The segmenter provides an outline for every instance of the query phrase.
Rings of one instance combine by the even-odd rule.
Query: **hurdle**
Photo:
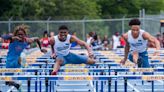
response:
[[[106,72],[117,72],[115,73],[120,72],[156,72],[154,71],[159,72],[163,72],[164,70],[163,68],[146,68],[148,69],[142,68],[130,68],[132,69],[126,68],[121,69],[115,68],[108,69],[104,68],[100,68],[96,69],[95,68],[86,70],[85,68],[84,71],[83,71],[83,69],[84,68],[71,68],[73,69],[67,68],[68,69],[64,68],[62,68],[58,71],[61,72],[84,72],[85,70],[86,72],[103,72],[101,71]],[[52,68],[43,68],[45,69],[36,68],[32,69],[26,68],[19,69],[21,68],[15,69],[12,68],[10,69],[6,68],[8,69],[0,69],[0,73],[9,72],[13,72],[11,73],[17,72],[15,73],[22,72],[38,72],[33,75],[41,76],[38,74],[41,74],[43,72],[48,72],[52,71]],[[54,84],[52,82],[48,82],[48,80],[45,80],[45,85],[52,84],[50,83]],[[37,85],[38,85],[37,82],[39,81],[35,81],[35,88],[36,92],[37,92],[37,88],[38,90]],[[29,87],[28,90],[30,90],[30,79],[26,80],[28,81],[27,83]],[[127,81],[125,77],[125,85],[126,85],[125,87],[124,85],[125,89],[127,89],[127,85]],[[117,90],[117,82],[115,82],[115,90]],[[116,81],[117,80],[113,78],[110,81],[109,79],[109,83],[110,85],[111,81],[112,80]],[[116,79],[121,78],[119,76],[121,75],[114,75],[119,77]],[[10,77],[11,76],[6,76],[6,78]],[[36,79],[32,77],[33,79],[34,80],[38,80]],[[160,78],[156,77],[156,78],[160,80]],[[103,82],[100,84],[102,84],[101,86],[103,86]],[[164,78],[162,77],[161,79],[163,80]],[[49,87],[47,85],[46,89]],[[130,76],[134,76],[132,75],[127,75]],[[98,87],[97,81],[96,84]],[[164,75],[160,75],[158,76],[162,76]],[[154,85],[153,83],[152,81],[152,85]],[[89,74],[88,76],[90,76]],[[7,78],[6,80],[8,80]],[[39,85],[41,85],[40,83]],[[100,87],[102,88],[104,87]],[[41,89],[40,87],[39,89]],[[110,90],[109,92],[111,92]],[[128,91],[124,91],[126,92]],[[153,87],[152,88],[153,90]]]
[[[88,68],[86,67],[100,66],[109,67],[114,66],[118,66],[122,67],[124,66],[119,65],[121,64],[115,63],[95,63],[97,64],[89,65],[82,64],[83,67]],[[44,67],[51,67],[56,63],[30,63],[27,65],[31,66]],[[154,67],[159,66],[164,67],[164,63],[150,63],[150,66]],[[6,63],[0,63],[0,67],[5,67]],[[127,64],[127,65],[123,67],[128,67],[128,66],[131,67],[135,65],[133,64]],[[74,64],[76,67],[80,65],[77,64]]]
[[[25,76],[20,75],[18,76],[0,76],[0,81],[11,81],[15,80],[28,81],[27,84],[28,82],[28,89],[27,87],[28,92],[30,92],[30,84],[29,86],[30,80],[33,81],[45,81],[46,85],[45,84],[46,92],[49,92],[50,88],[47,84],[49,84],[49,81],[55,81],[59,80],[68,81],[82,81],[87,80],[96,81],[108,81],[109,85],[108,83],[108,92],[111,92],[111,82],[109,81],[114,80],[124,80],[124,92],[127,92],[127,81],[130,80],[134,80],[139,79],[148,81],[152,81],[152,92],[154,92],[154,85],[153,81],[162,80],[164,80],[164,75],[148,75],[150,76],[142,75],[120,75],[114,76],[116,75],[102,76],[104,75],[98,76],[85,76],[81,75],[77,76],[78,75],[74,76],[49,76],[41,75],[33,76],[35,75]],[[105,85],[102,85],[101,88],[101,92],[103,92],[103,86]],[[96,85],[96,89],[98,86],[99,85]],[[104,82],[100,82],[102,83]]]
[[[104,72],[114,72],[112,71],[116,72],[123,72],[127,71],[128,72],[130,71],[133,72],[131,68],[130,69],[124,67],[120,66],[121,65],[117,63],[101,62],[103,63],[99,63],[94,65],[81,65],[85,68],[88,68],[84,70],[88,72],[102,72],[102,70],[104,69],[103,73]],[[49,61],[47,57],[42,57],[40,58],[36,58],[37,63],[29,64],[29,66],[37,66],[48,67],[52,67],[53,64],[55,64],[52,60],[53,63],[49,63],[52,61],[50,60]],[[126,91],[124,92],[128,91],[127,88],[128,83],[126,81],[130,80],[125,78],[119,77],[115,78],[109,78],[112,79],[108,81],[108,84],[113,83],[110,81],[123,80],[124,80],[124,87]],[[53,79],[52,81],[46,78],[42,78],[42,80],[40,80],[45,82],[45,86],[48,90],[47,92],[49,91],[50,92],[51,89],[49,85],[52,85],[53,83]],[[44,68],[42,69],[44,70],[40,70],[36,68],[34,68],[34,69],[36,73],[37,70],[38,73],[47,72],[51,71],[53,69],[46,68],[48,69]],[[67,71],[70,72],[84,72],[82,71],[80,70],[82,69],[76,70],[74,70],[75,69],[77,69],[78,65],[76,66],[75,64],[75,66],[73,70],[71,70]],[[163,66],[164,64],[160,63],[151,63],[151,66]],[[63,69],[62,67],[60,71],[59,69],[59,72],[66,72],[66,69],[70,68],[66,65]],[[118,69],[120,68],[115,69],[111,68],[111,66],[117,66],[121,68],[125,69],[125,70],[126,71],[122,71]],[[154,72],[154,71],[156,72],[157,71],[162,72],[163,70],[159,71],[161,70],[155,70],[158,69],[162,69],[160,68],[153,68],[153,70],[151,71],[150,69],[150,72]],[[76,81],[76,80],[80,80],[80,78],[82,82],[83,81],[82,79],[84,78],[74,77],[76,78],[72,78]],[[98,80],[94,79],[92,80],[90,81],[95,81],[96,85],[98,86]],[[35,78],[33,77],[34,82],[35,80],[37,83],[40,78]],[[136,71],[141,72],[145,72],[145,70],[141,70],[143,69],[139,70],[133,70]],[[28,81],[28,85],[30,86],[30,82],[33,79],[30,78],[29,79],[30,81]],[[158,78],[153,80],[164,80],[161,78],[155,77]],[[96,75],[99,76],[109,76],[107,75]],[[103,86],[106,86],[102,83],[101,88],[103,88]],[[112,92],[110,91],[109,90],[111,90],[111,88],[108,88],[108,92]],[[37,86],[36,86],[35,91],[38,91],[37,88],[38,90]],[[26,70],[22,70],[22,72],[27,72]],[[34,76],[42,76],[40,75],[35,75],[35,73],[34,74]],[[110,71],[108,71],[110,70],[105,68],[109,68],[112,70]],[[102,66],[102,68],[98,67],[96,66]],[[94,67],[98,68],[97,69],[97,70],[93,68]],[[30,70],[30,72],[34,72],[33,70]],[[63,76],[68,78],[70,76]],[[116,92],[117,91],[117,87],[115,87]],[[102,89],[101,89],[101,92],[105,91]],[[36,84],[34,85],[39,85],[41,86],[40,84]],[[152,90],[154,89],[153,87],[155,86],[152,86]],[[117,73],[116,74],[115,76],[118,76]],[[155,82],[152,82],[152,85],[154,85],[153,83]],[[96,86],[96,90],[99,90],[97,89],[98,87],[97,88]],[[23,75],[19,75],[17,76],[21,76]],[[45,75],[41,75],[44,77]],[[41,62],[38,61],[41,60]],[[73,66],[69,66],[72,67],[74,66],[74,65]],[[50,76],[48,75],[46,75],[46,76]],[[99,81],[103,82],[101,80]],[[117,84],[114,85],[117,86]],[[41,89],[41,87],[38,88]],[[57,81],[59,80],[54,80]],[[68,80],[63,80],[66,81]],[[129,70],[126,70],[126,69],[127,69]],[[10,77],[9,75],[8,77]],[[153,90],[152,92],[154,92]]]
[[[60,67],[62,68],[58,71],[61,72],[163,72],[164,70],[164,68],[68,68]],[[50,72],[54,69],[50,68],[2,68],[4,69],[0,69],[0,73],[13,73],[28,72],[36,72],[40,73],[45,72]]]

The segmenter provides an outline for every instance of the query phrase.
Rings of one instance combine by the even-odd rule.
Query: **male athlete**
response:
[[[129,60],[133,62],[139,66],[137,67],[148,68],[150,67],[148,59],[148,54],[147,50],[148,46],[148,42],[150,42],[156,49],[155,53],[154,54],[154,55],[158,55],[160,53],[158,52],[160,49],[160,45],[158,41],[157,42],[156,38],[151,35],[147,32],[143,31],[145,30],[140,29],[140,23],[139,19],[132,19],[129,23],[130,28],[131,26],[131,30],[130,30],[126,33],[122,35],[126,42],[127,43],[125,47],[125,55],[123,60],[121,60],[121,64],[123,64],[124,65],[128,57],[129,59]]]
[[[50,39],[50,43],[52,48],[52,54],[51,56],[56,58],[56,62],[54,66],[54,68],[51,74],[54,75],[56,75],[61,65],[70,64],[83,64],[81,63],[90,64],[94,64],[95,62],[93,58],[93,53],[91,48],[83,41],[79,39],[76,36],[72,35],[71,35],[67,32],[69,31],[67,27],[68,26],[63,25],[59,27],[58,35],[55,36]],[[71,43],[73,42],[77,42],[80,45],[85,47],[87,49],[89,57],[88,57],[84,55],[78,55],[70,52]]]

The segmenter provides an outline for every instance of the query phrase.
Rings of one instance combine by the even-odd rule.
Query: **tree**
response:
[[[102,16],[102,17],[107,18],[116,18],[121,17],[121,18],[126,15],[126,17],[130,16],[131,17],[137,17],[139,13],[139,10],[145,8],[146,12],[147,13],[156,14],[160,13],[161,10],[164,10],[164,1],[162,0],[97,0],[97,3],[101,6]],[[134,16],[131,16],[132,15]]]
[[[142,0],[143,3],[141,4],[141,8],[144,8],[147,14],[158,14],[161,12],[159,11],[164,11],[164,1],[162,0]]]
[[[75,19],[79,19],[84,18],[84,16],[88,17],[89,18],[98,18],[100,14],[99,15],[100,8],[97,4],[96,1],[88,0],[71,0],[71,2],[68,0],[11,0],[7,1],[3,0],[2,4],[1,2],[2,5],[5,4],[4,6],[1,6],[4,12],[0,11],[2,15],[0,16],[6,16],[10,17],[12,16],[24,19],[29,17],[31,19],[40,19],[49,17],[49,16],[57,18],[56,17],[56,16],[60,18],[61,19],[70,19],[68,18]]]
[[[72,19],[81,19],[85,17],[90,18],[98,18],[100,14],[99,15],[100,8],[97,4],[96,1],[90,0],[70,0],[72,1],[66,0],[56,0],[55,2],[57,6],[56,5],[57,9],[55,13],[56,16],[65,17],[63,18],[68,18],[68,17]]]

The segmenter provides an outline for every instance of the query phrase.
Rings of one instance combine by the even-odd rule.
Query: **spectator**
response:
[[[97,37],[98,45],[101,45],[102,43],[100,36],[98,35]]]
[[[0,49],[2,49],[2,39],[0,35]]]
[[[112,49],[115,50],[116,50],[119,45],[120,47],[120,42],[119,37],[120,39],[119,32],[115,32],[115,33],[112,37]]]
[[[11,34],[3,34],[2,37],[2,49],[8,49],[9,43],[10,43],[10,39],[7,38],[9,38],[13,35]]]
[[[102,48],[100,44],[99,45],[100,42],[98,41],[101,41],[100,38],[98,40],[98,36],[94,31],[93,39],[91,41],[92,49],[95,50],[100,50]]]
[[[43,47],[48,47],[49,46],[49,42],[48,33],[47,31],[44,31],[43,35],[43,39],[42,37],[40,41],[41,41],[42,48]]]
[[[161,47],[162,47],[162,41],[161,34],[159,33],[157,33],[156,38],[159,42]]]
[[[71,44],[71,48],[80,48],[80,47],[76,41],[73,41]],[[72,36],[76,36],[76,32],[74,32],[73,31]]]
[[[121,46],[120,45],[121,48],[125,47],[126,43],[123,37],[121,35],[120,40],[120,44]]]
[[[162,46],[164,49],[164,31],[162,34]]]
[[[102,41],[103,47],[102,49],[105,50],[109,50],[109,42],[108,37],[109,36],[105,35]]]
[[[91,48],[91,44],[93,40],[93,32],[89,32],[89,34],[87,36],[87,43]]]
[[[53,37],[54,36],[54,32],[50,32],[50,37]]]
[[[98,38],[96,33],[94,31],[93,38],[91,41],[91,44],[93,47],[98,45]]]

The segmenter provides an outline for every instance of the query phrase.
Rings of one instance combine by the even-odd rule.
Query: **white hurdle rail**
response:
[[[70,81],[70,80],[75,81],[80,81],[78,80],[82,81],[86,80],[99,81],[99,80],[102,81],[106,81],[104,80],[108,81],[108,92],[111,92],[111,80],[124,80],[124,92],[127,92],[127,80],[134,80],[139,79],[149,81],[153,82],[152,83],[152,92],[154,92],[154,80],[164,80],[164,75],[148,75],[150,76],[144,75],[119,75],[115,76],[117,75],[113,75],[105,76],[107,75],[91,76],[81,75],[77,76],[79,75],[73,76],[58,76],[60,75],[54,76],[39,75],[35,76],[37,75],[27,75],[29,76],[23,75],[16,75],[12,76],[0,76],[0,81],[6,81],[21,80],[25,80],[29,82],[27,82],[28,86],[28,92],[30,92],[30,81],[45,81],[46,92],[50,92],[51,88],[52,86],[50,84],[54,85],[53,84],[55,83],[51,83],[59,80]],[[101,86],[101,92],[103,92],[103,83]],[[99,85],[96,85],[96,89],[98,86]],[[47,86],[50,85],[50,87]],[[36,85],[35,87],[37,87]],[[37,86],[37,83],[36,84]],[[53,89],[54,91],[54,88]]]

